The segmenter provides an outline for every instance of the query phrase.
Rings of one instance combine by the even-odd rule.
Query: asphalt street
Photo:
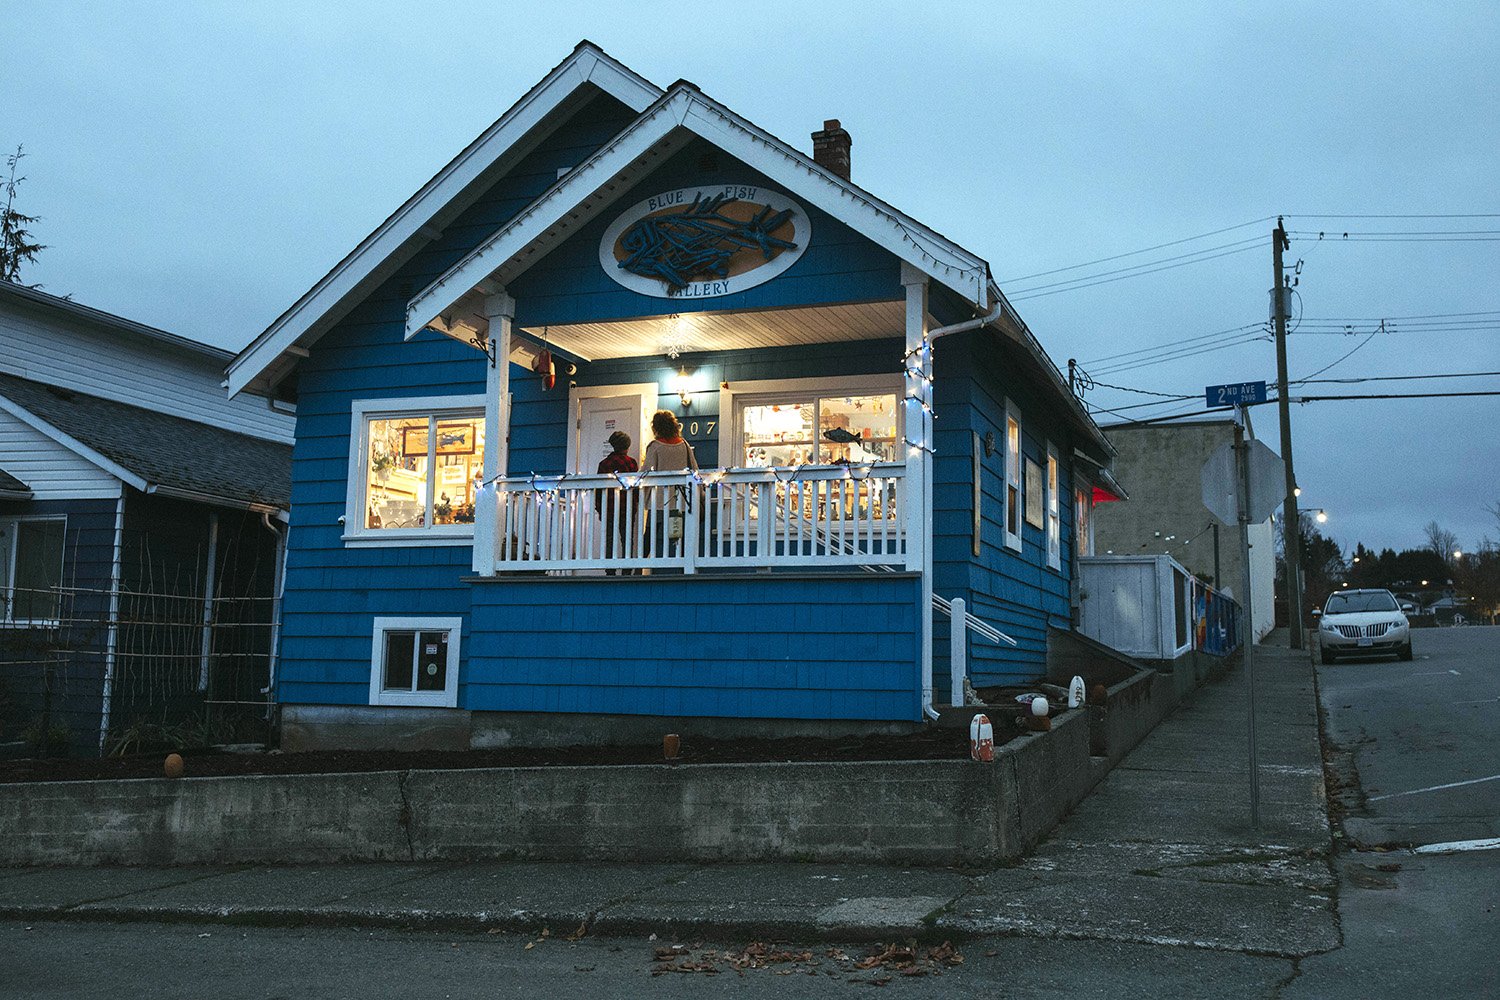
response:
[[[1343,786],[1334,793],[1343,812],[1340,849],[1332,858],[1338,882],[1342,948],[1306,959],[1284,997],[1333,997],[1352,978],[1391,996],[1500,996],[1500,964],[1494,959],[1500,935],[1500,803],[1500,627],[1448,628],[1416,630],[1413,661],[1400,663],[1392,656],[1340,661],[1317,667],[1329,749],[1342,764]],[[1403,849],[1415,845],[1432,854]]]
[[[1418,853],[1392,840],[1439,844],[1495,834],[1499,758],[1494,742],[1500,629],[1419,632],[1414,661],[1343,661],[1315,672],[1306,651],[1288,651],[1282,631],[1255,652],[1262,819],[1252,827],[1247,806],[1245,673],[1237,669],[1205,686],[1146,738],[1031,855],[990,871],[786,863],[679,865],[479,863],[0,870],[0,998],[452,997],[829,996],[875,987],[909,997],[1460,998],[1500,997],[1500,849]],[[957,946],[941,960],[902,963],[871,958],[908,945],[928,956],[947,939]],[[773,958],[744,962],[758,940]],[[1324,762],[1335,779],[1325,799]],[[659,948],[681,948],[663,963]]]
[[[1500,711],[1500,626],[1413,630],[1414,660],[1400,663],[1393,655],[1343,661],[1317,667],[1330,743],[1351,755],[1359,786],[1345,801],[1344,832],[1350,839],[1367,844],[1433,844],[1500,837]]]

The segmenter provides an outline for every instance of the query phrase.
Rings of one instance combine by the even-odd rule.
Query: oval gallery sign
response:
[[[599,250],[601,265],[614,280],[633,291],[656,297],[703,298],[733,294],[771,280],[793,266],[810,242],[811,228],[806,212],[786,195],[755,186],[732,184],[663,192],[633,206],[618,217],[602,237]]]

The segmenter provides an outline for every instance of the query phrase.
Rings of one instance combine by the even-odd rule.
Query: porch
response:
[[[921,569],[909,563],[910,497],[903,463],[874,463],[858,467],[848,465],[747,468],[637,474],[506,477],[493,483],[495,519],[492,573],[531,572],[600,574],[660,571],[781,570],[840,567]]]

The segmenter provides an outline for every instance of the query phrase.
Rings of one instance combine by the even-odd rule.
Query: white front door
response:
[[[631,445],[627,453],[640,461],[643,405],[641,393],[614,396],[585,397],[579,400],[580,407],[576,428],[577,434],[569,472],[575,474],[594,474],[600,461],[613,450],[607,440],[613,432],[622,431],[631,437]]]

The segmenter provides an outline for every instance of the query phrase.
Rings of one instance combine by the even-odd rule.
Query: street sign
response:
[[[1257,524],[1269,517],[1284,500],[1285,486],[1285,467],[1282,459],[1263,443],[1253,439],[1248,442],[1247,462],[1249,469],[1249,524]],[[1239,503],[1239,488],[1233,444],[1226,442],[1206,462],[1202,471],[1202,497],[1204,505],[1220,520],[1230,526],[1238,525]]]
[[[1267,402],[1267,382],[1259,381],[1205,387],[1206,406],[1214,408]]]

